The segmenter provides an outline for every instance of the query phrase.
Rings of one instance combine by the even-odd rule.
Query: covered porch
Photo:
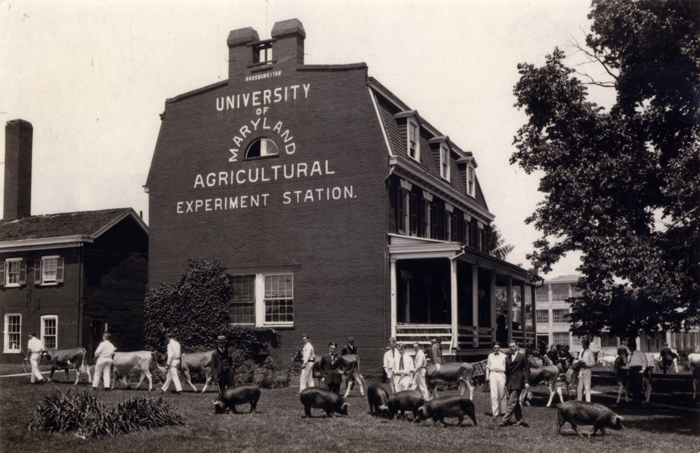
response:
[[[389,252],[391,267],[391,334],[400,342],[415,342],[427,347],[433,338],[441,338],[444,356],[473,356],[482,355],[489,351],[495,341],[506,343],[513,340],[523,343],[534,343],[536,328],[535,323],[534,288],[527,279],[527,274],[524,269],[458,243],[390,234]]]

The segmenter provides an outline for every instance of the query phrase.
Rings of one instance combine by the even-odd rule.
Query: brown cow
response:
[[[212,357],[215,352],[214,350],[203,352],[185,353],[181,354],[180,369],[185,377],[187,383],[197,392],[197,388],[193,384],[191,380],[191,373],[205,373],[206,380],[201,392],[204,393],[212,378],[212,374],[211,365]]]
[[[71,367],[75,369],[77,374],[76,379],[73,385],[77,385],[80,379],[81,372],[85,372],[87,374],[89,383],[92,384],[92,378],[90,374],[86,359],[86,350],[83,348],[72,348],[74,349],[52,350],[47,350],[42,352],[42,356],[51,362],[51,372],[48,380],[51,381],[55,370],[58,369],[64,369],[68,379],[69,377],[69,370]]]
[[[449,363],[441,364],[439,368],[433,363],[429,363],[426,367],[426,382],[429,393],[438,398],[437,387],[437,382],[442,381],[448,383],[457,383],[460,390],[460,395],[464,395],[466,390],[469,389],[469,398],[473,400],[473,388],[470,381],[473,374],[473,366],[468,363]]]

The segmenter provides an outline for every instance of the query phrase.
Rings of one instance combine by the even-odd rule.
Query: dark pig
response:
[[[345,401],[344,398],[331,391],[317,387],[312,387],[304,389],[300,394],[300,400],[305,409],[305,415],[308,417],[312,417],[310,409],[315,408],[323,409],[328,417],[334,416],[334,413],[338,413],[342,415],[348,415],[347,409],[348,405]]]
[[[624,419],[608,408],[600,404],[580,401],[568,401],[558,405],[558,431],[561,435],[561,428],[568,421],[574,430],[580,437],[584,437],[577,431],[577,425],[593,425],[593,431],[590,436],[594,436],[599,429],[604,437],[605,433],[605,427],[617,430],[623,429],[621,422]]]
[[[389,395],[386,390],[380,384],[372,384],[367,390],[367,396],[371,415],[388,416],[388,409],[387,411]]]
[[[389,397],[386,407],[389,417],[392,418],[399,415],[405,417],[407,411],[409,411],[413,413],[415,419],[417,415],[418,408],[422,406],[425,402],[421,394],[415,390],[405,390],[396,393]],[[384,406],[379,408],[384,410]]]
[[[430,418],[434,419],[434,426],[439,421],[445,426],[449,426],[443,419],[447,417],[458,417],[457,427],[461,425],[465,415],[471,418],[476,427],[477,423],[475,416],[475,408],[472,400],[465,396],[445,396],[432,399],[418,409],[418,417],[416,421],[424,420]]]
[[[250,404],[250,411],[251,415],[255,411],[257,403],[260,397],[261,393],[260,389],[254,384],[243,384],[233,387],[226,388],[218,397],[214,403],[215,407],[215,413],[218,414],[223,413],[229,407],[232,413],[236,413],[235,405]]]

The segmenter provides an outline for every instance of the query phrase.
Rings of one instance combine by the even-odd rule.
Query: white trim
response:
[[[440,159],[440,177],[445,180],[449,182],[451,181],[451,176],[450,153],[450,147],[443,141],[440,145],[440,149],[439,153]]]
[[[17,248],[24,248],[28,247],[37,248],[48,248],[49,246],[53,248],[59,248],[80,246],[85,242],[91,243],[95,241],[91,238],[81,235],[75,235],[73,236],[68,236],[48,238],[32,239],[25,239],[13,241],[3,241],[0,245],[0,250],[7,250]]]
[[[420,163],[420,153],[421,149],[420,145],[421,127],[418,121],[417,121],[412,117],[407,117],[406,128],[406,149],[407,155],[410,159]],[[411,126],[412,124],[415,128],[417,137],[416,141],[415,152],[415,157],[411,155]]]
[[[384,137],[385,143],[387,147],[388,153],[390,157],[394,157],[394,153],[392,151],[388,137],[379,110],[376,99],[376,95],[371,87],[367,87],[370,93],[370,96],[372,100],[382,133]]]
[[[25,259],[21,258],[6,258],[5,261],[5,265],[4,278],[5,280],[2,285],[6,288],[15,288],[23,286],[19,281],[19,276],[21,272],[21,269],[17,271],[18,277],[18,283],[9,283],[10,272],[9,271],[9,263],[14,262],[20,263]]]
[[[4,339],[3,342],[3,354],[20,354],[22,350],[21,344],[22,324],[22,313],[7,313],[4,315],[3,334]],[[9,349],[8,346],[9,342],[8,321],[8,316],[19,316],[19,324],[20,328],[19,333],[19,342],[17,345],[17,349]]]

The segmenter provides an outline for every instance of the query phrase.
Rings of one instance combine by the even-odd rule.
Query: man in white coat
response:
[[[387,379],[389,382],[391,387],[392,393],[396,393],[397,389],[395,388],[394,375],[394,368],[395,362],[399,355],[398,352],[395,338],[391,336],[389,346],[388,346],[383,358],[383,366]]]
[[[111,383],[110,378],[111,370],[113,359],[116,349],[109,339],[111,335],[108,333],[104,333],[103,338],[103,342],[100,343],[94,354],[96,360],[93,383],[93,389],[96,390],[99,388],[101,376],[104,378],[104,390],[109,392]]]
[[[30,355],[31,373],[30,381],[33,383],[43,384],[46,382],[39,370],[39,363],[42,353],[45,349],[43,344],[35,332],[31,332],[27,348]]]
[[[417,342],[413,342],[413,347],[416,352],[414,359],[414,388],[417,388],[423,397],[425,401],[431,400],[427,387],[425,379],[427,362],[425,354],[423,350]]]
[[[314,348],[310,342],[308,334],[304,334],[303,339],[304,345],[302,349],[302,361],[300,381],[300,393],[306,388],[315,386],[313,378],[313,367],[315,360]]]
[[[160,391],[161,393],[167,391],[171,382],[174,382],[176,390],[176,394],[182,394],[182,388],[178,374],[178,369],[180,365],[181,355],[181,348],[179,342],[175,341],[174,333],[168,331],[167,336],[169,340],[167,348],[167,359],[168,373],[166,381]]]
[[[505,380],[506,360],[506,355],[500,351],[500,345],[496,342],[493,347],[493,353],[489,354],[487,359],[486,374],[486,379],[490,384],[490,391],[492,412],[492,416],[504,415],[506,411],[505,390],[506,378]]]

